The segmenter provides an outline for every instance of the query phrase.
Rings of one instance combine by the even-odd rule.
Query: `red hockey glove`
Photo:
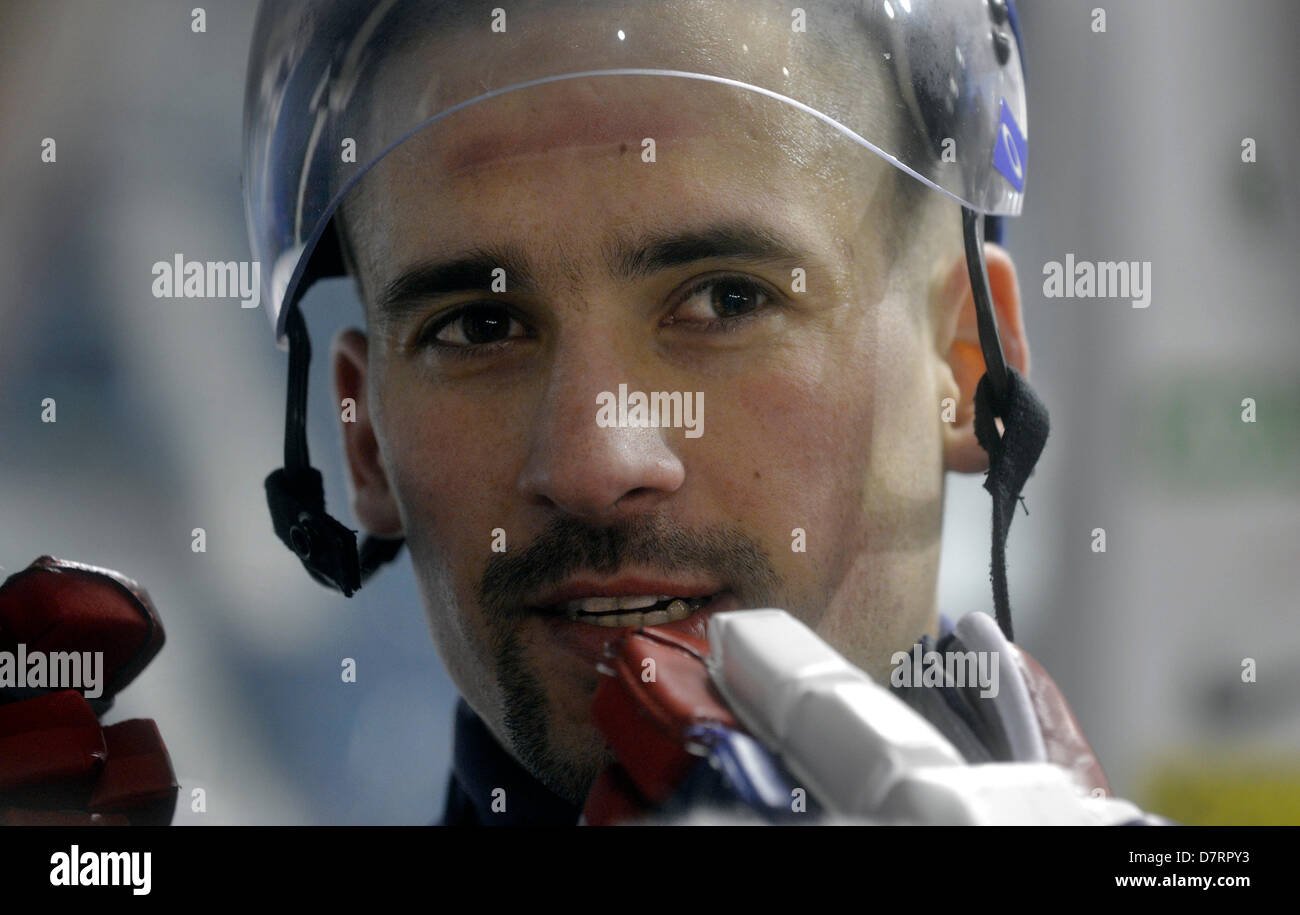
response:
[[[136,583],[112,571],[44,556],[0,584],[0,825],[168,825],[172,819],[178,786],[169,756],[153,719],[134,719],[101,728],[97,717],[110,707],[114,696],[134,679],[164,645],[164,631],[147,593]],[[74,672],[78,689],[54,682]]]

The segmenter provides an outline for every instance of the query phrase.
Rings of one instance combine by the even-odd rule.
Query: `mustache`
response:
[[[540,590],[555,586],[579,572],[591,572],[608,578],[629,564],[665,575],[696,572],[720,578],[738,596],[755,597],[775,591],[782,582],[759,543],[737,529],[721,525],[695,530],[671,524],[659,518],[641,517],[601,528],[571,519],[555,519],[524,550],[492,554],[485,567],[478,591],[479,604],[495,618],[520,614],[526,601]]]

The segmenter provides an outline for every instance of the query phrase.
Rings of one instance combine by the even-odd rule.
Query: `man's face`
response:
[[[784,104],[727,87],[679,79],[625,77],[564,81],[475,105],[404,143],[373,170],[348,202],[348,225],[367,302],[369,332],[339,386],[359,392],[368,408],[359,429],[345,429],[361,521],[374,533],[405,535],[439,652],[462,694],[506,746],[553,789],[579,800],[607,756],[589,716],[601,643],[631,625],[664,623],[702,635],[708,614],[726,609],[778,606],[795,614],[856,663],[879,677],[890,653],[932,629],[943,489],[940,402],[951,374],[937,348],[926,292],[934,272],[894,253],[889,236],[903,217],[895,211],[891,167]],[[693,402],[695,428],[610,425],[597,417],[624,385],[627,392],[676,392]],[[646,137],[655,139],[653,162],[644,155]]]

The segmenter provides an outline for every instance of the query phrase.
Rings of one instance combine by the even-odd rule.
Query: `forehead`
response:
[[[780,4],[691,0],[536,0],[511,6],[508,28],[489,29],[486,19],[454,4],[422,7],[425,16],[373,17],[381,23],[393,20],[356,64],[344,64],[338,96],[330,104],[363,109],[366,121],[357,127],[381,147],[431,119],[449,119],[442,132],[465,138],[458,148],[444,151],[444,173],[502,157],[553,148],[654,138],[658,143],[711,131],[784,131],[787,150],[809,132],[814,116],[779,103],[757,104],[760,91],[816,109],[891,149],[901,116],[890,73],[884,62],[891,55],[871,53],[839,32],[812,36],[793,31]],[[699,79],[665,77],[582,77],[586,72],[643,72],[650,69],[718,80],[706,88]]]
[[[419,258],[502,243],[564,252],[570,268],[583,250],[595,250],[597,237],[764,216],[768,223],[803,224],[806,245],[847,256],[867,214],[880,217],[889,166],[807,112],[749,88],[685,77],[620,74],[559,79],[499,94],[445,114],[398,146],[370,170],[345,201],[349,234],[364,263],[388,276]],[[609,21],[577,10],[567,15],[560,33],[512,27],[490,59],[482,60],[482,43],[458,44],[456,29],[408,36],[376,78],[369,109],[374,136],[392,136],[409,121],[533,73],[566,73],[565,51],[604,39]],[[855,67],[851,83],[832,84],[846,77],[836,60],[823,60],[817,73],[807,72],[808,55],[792,53],[789,27],[756,29],[755,20],[723,21],[734,5],[662,2],[624,8],[620,21],[631,38],[652,27],[661,52],[654,65],[735,75],[740,82],[772,83],[758,72],[788,75],[792,94],[822,110],[835,111],[831,96],[856,109],[879,110],[880,84],[867,68]],[[725,31],[706,67],[688,58]],[[675,33],[684,51],[674,51]]]
[[[889,166],[810,116],[782,102],[731,86],[675,77],[617,76],[568,80],[507,94],[459,111],[410,138],[374,167],[349,199],[348,224],[363,227],[361,243],[392,270],[416,258],[457,248],[511,242],[542,248],[566,248],[570,264],[575,253],[603,238],[739,219],[760,219],[768,225],[786,224],[785,234],[803,234],[804,245],[846,257],[865,218],[888,206]]]
[[[625,76],[578,78],[509,93],[491,101],[476,105],[455,116],[455,123],[430,130],[431,147],[437,147],[442,173],[450,177],[515,157],[566,149],[619,146],[621,153],[634,146],[639,154],[643,141],[651,138],[657,145],[667,145],[683,139],[713,135],[744,125],[727,103],[722,94],[735,95],[737,90],[699,84],[687,86],[685,80],[668,77]]]

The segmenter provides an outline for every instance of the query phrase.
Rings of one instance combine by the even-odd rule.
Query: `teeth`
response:
[[[650,607],[662,601],[671,599],[671,595],[630,595],[617,597],[594,597],[570,601],[563,605],[563,610],[587,613],[605,613],[617,610],[636,610]]]
[[[610,597],[594,597],[566,602],[564,609],[571,612],[600,613],[611,611],[618,608],[617,599]]]
[[[567,618],[605,627],[633,627],[662,625],[666,623],[684,620],[703,606],[708,598],[674,598],[663,596],[651,600],[638,596],[629,598],[593,598],[569,602],[562,607]],[[668,600],[667,605],[646,613],[638,612],[612,612],[623,608],[623,601],[633,602],[638,609],[655,606]],[[611,602],[616,606],[606,606]]]
[[[675,599],[666,606],[665,611],[668,614],[670,621],[682,620],[691,614],[691,607],[685,600],[679,599]]]
[[[619,614],[615,613],[611,613],[587,618],[583,621],[606,627],[632,627],[640,625],[645,614],[633,613]]]

